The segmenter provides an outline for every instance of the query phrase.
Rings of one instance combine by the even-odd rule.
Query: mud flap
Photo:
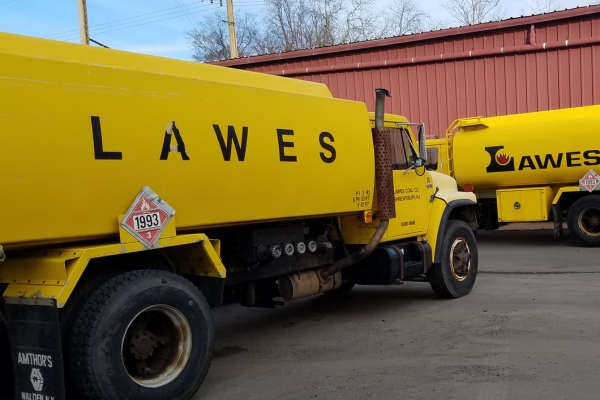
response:
[[[558,239],[558,238],[562,237],[563,231],[563,212],[562,208],[560,204],[553,204],[552,207],[554,226],[554,239]]]
[[[2,307],[3,300],[0,297],[0,400],[14,400],[15,397],[13,387],[13,377],[10,352],[10,346],[8,340],[8,336],[4,322]]]
[[[54,300],[7,299],[5,301],[4,311],[11,348],[11,353],[13,368],[15,375],[15,398],[19,400],[64,400],[65,396],[64,383],[64,372],[61,348],[60,331],[58,312]]]

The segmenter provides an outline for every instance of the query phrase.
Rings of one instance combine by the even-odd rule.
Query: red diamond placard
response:
[[[176,211],[171,207],[146,185],[138,195],[128,210],[121,222],[121,226],[148,248],[151,249],[156,247],[160,235]]]
[[[598,174],[593,170],[590,169],[579,182],[581,191],[582,190],[586,190],[590,192],[591,192],[597,188],[597,187],[600,183],[600,178]]]

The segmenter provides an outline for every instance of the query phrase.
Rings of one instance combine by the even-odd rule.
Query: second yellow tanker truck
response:
[[[334,99],[324,85],[212,66],[24,37],[0,34],[0,294],[0,390],[5,396],[26,400],[95,399],[186,400],[198,390],[210,366],[214,338],[209,307],[220,305],[226,291],[245,306],[270,307],[305,296],[350,289],[354,284],[382,285],[405,280],[428,282],[440,297],[455,298],[469,294],[477,275],[475,195],[458,191],[453,178],[424,170],[424,131],[401,117],[383,115],[386,90],[379,90],[374,118],[363,103]],[[416,148],[412,128],[419,132],[421,148]]]
[[[517,222],[554,221],[555,236],[561,236],[565,215],[569,233],[576,243],[582,246],[600,246],[600,138],[600,105],[485,118],[480,117],[460,119],[454,122],[447,131],[446,138],[427,140],[428,166],[432,169],[454,177],[462,189],[477,194],[480,226],[486,229],[497,229],[501,224]]]

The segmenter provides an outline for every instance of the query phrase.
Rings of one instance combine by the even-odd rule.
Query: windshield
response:
[[[391,133],[392,161],[393,169],[403,170],[415,165],[414,163],[418,156],[417,153],[412,144],[412,137],[406,128],[402,127],[403,128],[394,128],[390,129]]]

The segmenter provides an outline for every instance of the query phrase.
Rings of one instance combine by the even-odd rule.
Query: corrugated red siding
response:
[[[219,64],[256,71],[294,77],[326,84],[336,97],[362,101],[372,110],[374,105],[374,89],[384,86],[393,93],[385,111],[403,115],[415,122],[425,122],[429,134],[442,134],[455,118],[475,116],[492,116],[596,104],[600,104],[600,5],[584,8],[475,26],[354,44],[227,61]]]

